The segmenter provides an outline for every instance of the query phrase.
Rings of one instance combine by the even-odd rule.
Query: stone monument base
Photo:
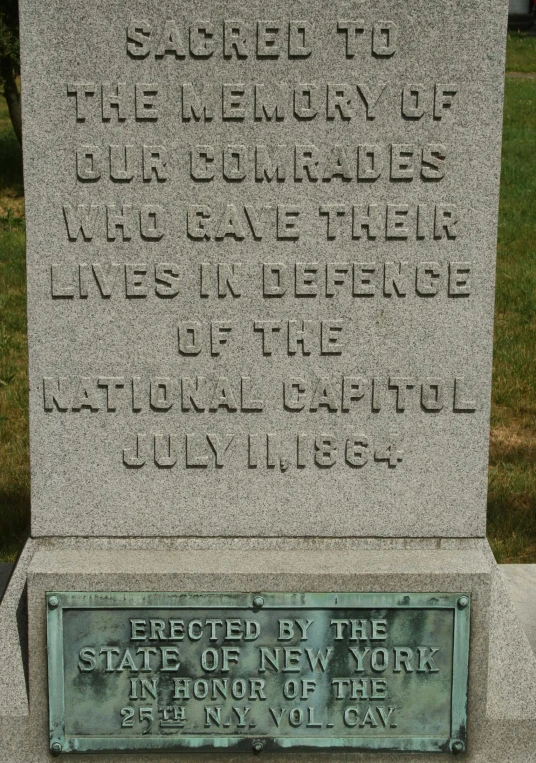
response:
[[[458,756],[469,763],[533,763],[536,759],[536,660],[516,615],[486,540],[384,539],[189,539],[44,539],[27,541],[0,608],[1,649],[0,710],[1,759],[13,763],[43,763],[51,760],[48,742],[47,662],[45,592],[50,591],[216,591],[241,592],[268,591],[325,592],[470,592],[472,596],[467,751]],[[299,760],[305,763],[368,760],[378,763],[429,763],[443,759],[441,754],[266,752],[261,757],[269,763]],[[123,763],[169,763],[176,760],[241,763],[254,757],[251,753],[80,754],[67,756],[71,761]]]

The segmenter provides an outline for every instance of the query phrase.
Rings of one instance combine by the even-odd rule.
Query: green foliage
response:
[[[22,127],[20,94],[17,80],[20,73],[20,60],[18,18],[18,11],[17,0],[2,0],[0,7],[0,83],[9,111],[10,117],[17,140],[22,144]]]
[[[12,209],[8,209],[5,214],[0,214],[0,230],[7,230],[12,231],[12,230],[24,228],[24,220],[21,218],[15,215]]]
[[[22,217],[23,201],[22,149],[13,131],[11,121],[5,101],[0,96],[0,219],[6,216],[10,210],[18,217]],[[5,228],[5,220],[0,225]]]
[[[6,60],[10,62],[12,68],[16,75],[20,74],[19,22],[18,9],[18,4],[17,0],[2,0],[0,7],[0,59]],[[1,66],[0,68],[0,77],[1,75]]]

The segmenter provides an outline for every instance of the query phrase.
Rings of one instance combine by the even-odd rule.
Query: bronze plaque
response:
[[[47,593],[50,715],[50,744],[52,753],[181,750],[202,751],[339,749],[346,750],[463,752],[465,748],[470,597],[462,593],[321,593],[56,593]]]

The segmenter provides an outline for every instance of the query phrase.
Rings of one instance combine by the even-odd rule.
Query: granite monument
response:
[[[536,665],[485,539],[495,257],[507,2],[503,0],[360,2],[157,2],[153,0],[21,1],[21,35],[27,240],[33,529],[0,609],[3,620],[0,737],[12,763],[60,758],[122,762],[186,760],[239,761],[259,754],[267,760],[431,761],[455,754],[472,763],[530,763],[536,756]]]

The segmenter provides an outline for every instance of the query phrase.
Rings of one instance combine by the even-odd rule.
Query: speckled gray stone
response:
[[[490,653],[488,684],[487,713],[490,718],[506,718],[513,721],[529,717],[536,718],[536,657],[532,651],[526,634],[508,594],[503,577],[497,569],[493,578],[491,605],[494,611],[494,616],[491,621],[491,643],[498,645]]]
[[[28,662],[28,619],[26,589],[28,568],[36,549],[36,544],[31,538],[25,545],[0,603],[0,652],[3,668],[0,672],[0,716],[9,718],[24,717],[29,713],[27,676]]]
[[[274,0],[163,3],[158,0],[102,0],[43,3],[21,0],[25,181],[27,212],[33,535],[42,536],[484,536],[494,277],[506,13],[505,0],[355,4],[300,1],[288,7]],[[368,230],[360,226],[363,209],[371,216]],[[273,115],[270,103],[281,96],[281,110]]]
[[[504,564],[499,567],[502,574],[507,591],[515,608],[525,633],[534,652],[536,653],[536,564]]]
[[[21,26],[25,180],[27,213],[32,489],[32,534],[1,605],[0,744],[9,763],[48,762],[45,591],[91,591],[470,591],[472,600],[467,763],[534,763],[536,712],[531,694],[536,668],[485,538],[485,524],[494,273],[506,17],[504,0],[416,0],[370,3],[257,0],[170,3],[166,0],[55,0],[47,3],[21,0]],[[437,756],[344,754],[345,760],[381,763],[433,763]],[[176,755],[106,755],[111,763],[171,763]],[[285,754],[290,763],[340,763],[340,755]],[[203,755],[211,763],[251,761],[250,755]],[[29,648],[16,621],[27,600]],[[101,763],[102,755],[80,755],[79,763]],[[186,753],[184,763],[201,759]]]

